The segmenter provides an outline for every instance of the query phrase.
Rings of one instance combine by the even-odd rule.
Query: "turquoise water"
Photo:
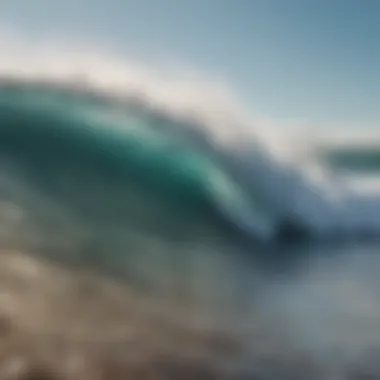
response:
[[[175,119],[129,101],[122,104],[116,100],[84,91],[80,92],[54,85],[29,84],[6,84],[0,88],[0,150],[1,162],[0,201],[17,206],[24,216],[3,239],[3,245],[20,245],[35,254],[63,262],[89,267],[122,279],[143,291],[168,294],[185,299],[201,298],[207,300],[219,298],[221,307],[241,299],[241,294],[246,294],[247,281],[226,281],[232,268],[240,268],[238,272],[246,271],[243,263],[247,259],[236,260],[236,255],[256,251],[254,236],[248,237],[221,213],[219,208],[221,204],[243,212],[255,212],[255,200],[238,185],[223,167],[218,158],[218,149],[202,142]]]
[[[278,162],[266,161],[253,143],[247,160],[239,160],[248,150],[229,151],[219,146],[192,121],[183,120],[131,98],[121,100],[103,94],[45,83],[4,82],[0,86],[0,248],[19,249],[35,257],[47,258],[68,268],[79,267],[115,277],[139,294],[183,305],[192,310],[191,319],[206,313],[214,324],[227,321],[235,327],[264,336],[263,351],[271,344],[271,359],[282,360],[284,339],[289,350],[300,350],[321,361],[325,367],[345,367],[350,360],[379,347],[380,301],[378,295],[378,240],[369,243],[359,239],[343,240],[341,234],[329,241],[302,239],[314,224],[302,225],[303,220],[311,223],[325,205],[305,196],[317,194]],[[346,166],[359,171],[376,168],[377,152],[368,150],[359,157],[347,150],[324,156],[332,165]],[[280,233],[268,240],[261,239],[258,223],[269,220]],[[376,224],[369,213],[366,223],[354,225],[353,232]],[[300,200],[301,207],[292,221],[290,200]],[[326,211],[324,220],[332,219]],[[365,209],[358,205],[359,214]],[[292,239],[279,240],[279,236]]]
[[[139,187],[145,191],[149,189],[150,197],[160,197],[160,202],[173,209],[181,209],[181,213],[192,214],[212,214],[214,196],[224,197],[223,201],[243,202],[242,193],[218,164],[210,152],[201,151],[197,146],[196,141],[187,140],[179,127],[175,133],[164,129],[153,111],[137,111],[131,107],[114,106],[107,104],[107,99],[94,101],[90,94],[68,93],[58,88],[37,88],[30,85],[19,91],[8,88],[2,91],[1,114],[2,125],[1,134],[1,151],[15,159],[20,160],[32,171],[42,172],[46,185],[55,186],[55,191],[60,191],[61,187],[58,182],[77,175],[90,177],[92,181],[102,182],[106,180],[110,189],[116,186]],[[173,122],[168,118],[167,123]],[[56,174],[46,175],[52,172]]]

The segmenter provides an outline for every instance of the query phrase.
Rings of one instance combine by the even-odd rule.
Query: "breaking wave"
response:
[[[5,201],[19,202],[18,194],[28,188],[54,204],[65,205],[65,212],[86,224],[91,223],[103,231],[125,225],[128,229],[161,236],[165,234],[174,241],[188,234],[190,226],[201,231],[210,228],[216,232],[210,235],[239,234],[255,242],[277,243],[290,238],[296,241],[306,238],[315,239],[359,237],[363,235],[376,236],[380,231],[380,199],[376,195],[359,193],[350,184],[350,180],[359,172],[377,172],[380,168],[379,151],[376,147],[360,148],[322,146],[308,150],[307,161],[280,160],[263,141],[244,135],[242,127],[238,124],[231,126],[238,139],[230,145],[218,138],[216,121],[195,113],[176,113],[158,102],[151,101],[149,94],[127,93],[122,94],[100,91],[90,83],[38,80],[4,77],[0,85],[0,139],[2,194]],[[44,212],[40,209],[33,213],[43,219]],[[20,184],[27,180],[27,187]]]
[[[266,342],[274,347],[269,356],[280,360],[289,347],[311,352],[327,365],[344,367],[361,350],[378,346],[379,301],[377,295],[379,262],[373,258],[372,246],[350,244],[359,239],[377,238],[380,232],[379,158],[380,146],[373,138],[361,145],[356,137],[348,141],[340,135],[337,144],[331,139],[310,142],[272,136],[249,120],[220,85],[195,84],[194,79],[168,78],[135,68],[126,70],[122,64],[106,62],[93,54],[68,56],[52,51],[42,52],[14,42],[8,49],[0,46],[8,58],[0,63],[0,250],[16,250],[85,268],[92,267],[121,278],[156,301],[160,294],[186,306],[185,314],[192,322],[210,312],[209,325],[215,325],[226,316],[229,328],[248,328],[253,335],[244,335],[254,345],[261,333],[271,338],[258,348],[265,350]],[[271,277],[252,257],[269,256],[282,270],[293,252],[313,256],[313,260],[294,265],[288,277]],[[337,241],[345,257],[340,259],[332,247],[321,243]],[[336,366],[336,347],[349,356],[340,356],[341,363]],[[42,307],[36,315],[40,326],[45,311]],[[55,289],[49,276],[50,285],[40,287]],[[67,282],[58,275],[59,283]]]
[[[213,222],[205,224],[242,234],[255,241],[277,242],[282,239],[345,239],[366,235],[376,236],[380,231],[380,201],[377,194],[378,184],[380,142],[374,145],[374,138],[363,144],[351,138],[351,146],[339,135],[338,145],[332,145],[329,136],[323,141],[297,141],[288,130],[286,136],[269,136],[266,129],[254,124],[227,90],[217,83],[197,82],[193,76],[182,76],[173,70],[168,73],[144,69],[139,65],[130,64],[126,67],[122,62],[107,59],[82,47],[72,55],[59,48],[33,45],[32,49],[22,40],[1,38],[0,47],[7,58],[0,64],[1,82],[1,154],[5,155],[2,166],[16,163],[22,172],[28,166],[29,180],[43,186],[50,195],[71,197],[69,210],[92,216],[99,212],[97,219],[120,217],[130,213],[126,194],[149,192],[141,203],[156,204],[156,215],[170,207],[173,224],[178,228],[176,212],[182,221],[212,218]],[[74,187],[86,184],[85,196],[74,195]],[[99,192],[118,189],[118,197],[104,197]],[[375,193],[356,188],[357,184],[370,184]]]

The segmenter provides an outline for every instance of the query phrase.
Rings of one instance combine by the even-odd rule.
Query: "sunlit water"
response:
[[[219,145],[199,128],[198,121],[181,119],[132,97],[121,100],[103,94],[45,83],[5,82],[0,87],[0,195],[3,298],[2,311],[28,330],[42,334],[64,334],[99,340],[119,340],[129,336],[132,325],[139,332],[154,324],[150,318],[162,318],[180,329],[207,333],[213,331],[236,340],[242,346],[239,355],[229,355],[230,362],[264,374],[276,370],[291,374],[301,370],[307,361],[313,362],[322,378],[364,365],[367,369],[376,363],[361,364],[378,353],[380,324],[379,271],[377,197],[369,205],[367,196],[348,193],[337,200],[322,186],[312,185],[297,168],[285,167],[256,146],[256,142],[235,151]],[[176,353],[189,349],[189,336],[171,339],[166,331],[157,328],[157,347],[162,350],[166,343]],[[207,353],[208,347],[198,343],[191,350]],[[83,296],[79,296],[84,281],[87,286]]]

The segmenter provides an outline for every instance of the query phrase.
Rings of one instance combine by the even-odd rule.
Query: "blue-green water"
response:
[[[346,236],[367,232],[377,236],[377,224],[369,210],[375,213],[374,204],[351,198],[345,201],[354,209],[343,213],[347,206],[332,205],[321,188],[315,188],[294,171],[277,163],[256,142],[228,150],[216,144],[205,128],[194,120],[181,119],[144,103],[141,99],[130,97],[125,100],[96,92],[49,83],[13,81],[7,80],[0,87],[0,153],[2,160],[2,200],[18,205],[33,222],[33,229],[53,228],[55,224],[64,225],[86,249],[63,255],[91,261],[102,260],[103,264],[137,255],[161,245],[164,252],[180,251],[186,247],[212,247],[216,251],[249,251],[249,256],[266,256],[266,246],[273,254],[273,248],[280,249],[283,240],[301,241],[305,238],[338,237],[347,229]],[[359,153],[325,149],[324,164],[372,169],[376,168],[377,151],[372,149]],[[55,243],[49,238],[41,239],[40,244],[48,246]],[[115,264],[118,271],[127,271],[128,265]],[[63,245],[59,227],[55,227],[57,238]],[[367,215],[364,221],[357,214]],[[109,248],[110,242],[119,248]]]
[[[377,293],[378,245],[376,239],[380,230],[378,200],[353,197],[342,203],[330,201],[319,187],[314,188],[293,169],[279,163],[257,147],[257,142],[228,150],[217,144],[195,121],[184,120],[132,98],[122,100],[94,92],[50,84],[3,81],[0,87],[0,243],[2,249],[16,248],[70,267],[82,267],[121,279],[126,285],[143,294],[194,305],[194,310],[207,309],[215,320],[222,317],[231,318],[236,325],[257,327],[260,317],[269,330],[281,329],[299,349],[309,350],[325,361],[335,349],[353,354],[378,347],[380,340],[376,333],[380,314]],[[326,149],[325,160],[333,166],[349,167],[354,170],[378,168],[377,150],[365,151],[359,158],[351,151],[329,153]],[[369,244],[362,239],[369,235],[373,241]]]
[[[255,213],[255,199],[236,183],[220,163],[218,150],[179,121],[131,100],[122,104],[113,99],[84,91],[80,92],[54,85],[4,83],[0,90],[0,112],[1,200],[20,209],[23,215],[20,221],[8,228],[2,242],[4,246],[11,245],[21,246],[37,255],[87,267],[119,277],[142,291],[169,294],[178,297],[202,297],[208,300],[207,289],[212,293],[218,288],[219,298],[224,297],[228,291],[230,302],[246,289],[246,283],[225,282],[230,268],[237,265],[245,269],[235,257],[250,250],[255,254],[257,238],[248,236],[224,216],[220,209],[220,204],[245,212]]]

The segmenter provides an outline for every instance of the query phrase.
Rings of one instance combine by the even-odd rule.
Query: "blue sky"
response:
[[[75,35],[108,46],[124,54],[138,55],[152,64],[164,60],[184,62],[206,73],[223,78],[234,86],[247,105],[260,114],[278,120],[279,124],[294,120],[325,127],[380,127],[380,0],[97,0],[2,0],[0,4],[0,19],[19,30],[35,36],[43,36],[51,33],[71,36]]]

